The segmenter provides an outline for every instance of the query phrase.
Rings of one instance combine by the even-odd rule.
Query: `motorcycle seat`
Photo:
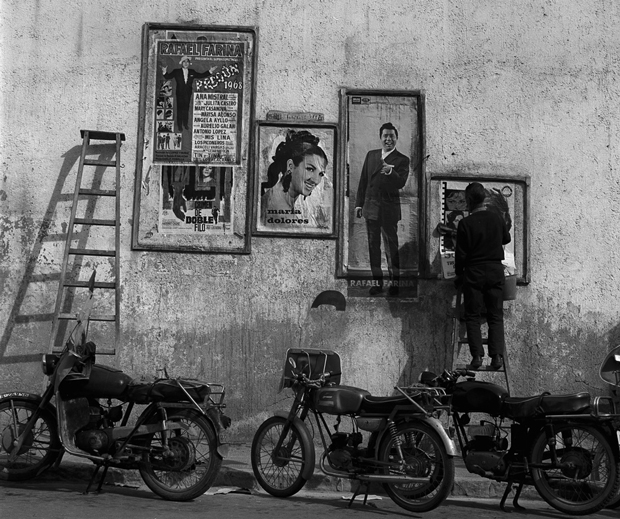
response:
[[[139,379],[134,379],[129,384],[127,388],[126,401],[141,404],[147,404],[153,402],[185,402],[189,401],[186,391],[197,403],[202,403],[211,391],[208,384],[196,380],[188,379],[160,379],[144,382]],[[181,384],[185,389],[181,389]]]
[[[410,399],[402,395],[386,396],[379,396],[365,395],[361,405],[361,412],[371,414],[384,414],[389,413],[397,406],[412,406]],[[410,395],[414,401],[424,408],[429,408],[430,402],[427,393],[422,392],[414,395]]]
[[[586,392],[573,393],[575,394],[556,395],[545,393],[539,395],[527,397],[508,397],[504,399],[502,416],[516,420],[529,419],[549,415],[585,414],[590,412],[590,394]]]

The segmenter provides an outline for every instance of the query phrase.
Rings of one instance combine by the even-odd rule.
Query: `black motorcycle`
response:
[[[220,436],[231,420],[223,414],[224,387],[218,384],[210,384],[193,379],[166,377],[152,380],[136,380],[119,370],[95,363],[96,346],[87,340],[88,321],[93,302],[94,272],[90,282],[90,298],[63,350],[59,355],[43,354],[42,367],[50,382],[42,395],[19,392],[0,394],[0,480],[26,480],[37,476],[54,464],[59,464],[65,452],[91,461],[97,466],[85,492],[90,490],[99,470],[103,467],[97,490],[101,490],[108,468],[137,469],[147,486],[156,494],[167,500],[184,501],[193,499],[205,492],[215,480],[228,447],[221,442]],[[129,419],[136,404],[147,405],[137,419]]]
[[[251,450],[251,460],[254,473],[262,488],[276,497],[288,497],[300,491],[315,470],[315,440],[323,445],[323,453],[319,461],[320,468],[326,475],[357,481],[359,485],[350,502],[364,489],[367,496],[369,483],[380,483],[395,503],[408,511],[423,512],[439,506],[450,493],[454,479],[455,445],[436,419],[430,416],[432,406],[428,393],[408,394],[400,388],[395,396],[376,397],[364,389],[340,385],[341,371],[340,358],[334,351],[311,349],[288,349],[286,356],[281,388],[291,388],[295,395],[290,411],[278,413],[264,422],[255,433]],[[326,418],[336,419],[330,428]]]
[[[510,397],[503,387],[487,382],[475,380],[475,373],[465,370],[445,371],[439,376],[425,371],[419,381],[426,386],[444,389],[445,395],[435,399],[437,413],[448,412],[455,429],[462,457],[469,472],[500,482],[506,482],[507,486],[500,503],[502,510],[513,485],[518,485],[513,502],[515,508],[522,508],[517,501],[524,485],[533,485],[541,497],[551,506],[562,512],[573,515],[585,515],[602,509],[613,499],[620,487],[620,461],[618,444],[608,404],[596,398],[593,402],[588,392],[565,395],[542,394],[529,397]],[[472,423],[472,415],[478,419],[479,423]],[[468,379],[459,382],[460,376]]]
[[[599,372],[602,380],[611,385],[613,397],[598,397],[609,402],[609,409],[610,413],[614,418],[613,424],[616,430],[616,437],[620,446],[620,345],[610,351],[603,361]],[[617,490],[616,496],[606,506],[612,509],[620,507],[620,489]]]

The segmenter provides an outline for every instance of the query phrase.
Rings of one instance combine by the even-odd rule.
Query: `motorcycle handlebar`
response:
[[[307,378],[309,377],[303,373],[299,373],[297,376],[298,380],[304,384],[310,386],[320,387],[324,385],[327,380],[332,377],[338,376],[342,374],[341,372],[328,372],[321,374],[318,378],[314,379]]]

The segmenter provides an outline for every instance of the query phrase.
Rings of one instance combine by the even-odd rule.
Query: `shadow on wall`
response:
[[[50,312],[40,313],[29,313],[24,310],[25,302],[30,291],[36,288],[39,292],[47,293],[48,291],[41,287],[51,282],[56,285],[51,291],[57,291],[60,278],[60,271],[46,274],[37,274],[37,267],[41,265],[45,245],[57,242],[64,243],[58,250],[64,251],[64,244],[67,238],[67,222],[58,225],[66,232],[55,234],[48,233],[52,227],[54,215],[58,213],[59,203],[72,204],[75,185],[67,187],[64,194],[63,189],[71,171],[80,160],[82,145],[71,148],[62,156],[64,159],[54,188],[50,196],[50,200],[36,235],[32,249],[25,260],[26,266],[13,303],[6,326],[0,338],[0,364],[14,364],[40,361],[41,347],[34,353],[6,356],[7,348],[16,330],[24,328],[25,333],[19,334],[22,341],[24,336],[33,335],[32,326],[38,324],[40,328],[34,333],[40,340],[31,342],[35,344],[47,343],[43,349],[47,350],[54,312],[54,301],[50,301]],[[100,152],[99,159],[103,161],[111,161],[115,153],[115,145],[90,145],[89,156],[95,151]],[[73,233],[75,239],[74,246],[83,248],[88,238],[88,231]],[[81,266],[81,258],[77,257],[73,263],[68,266],[67,279],[74,277]],[[98,167],[94,172],[92,188],[97,188],[106,169]],[[72,295],[68,290],[61,311],[71,311]],[[84,210],[87,216],[93,213],[95,200],[91,197]],[[58,337],[64,337],[67,329],[67,322],[61,322]],[[58,259],[62,265],[62,257]],[[45,326],[49,322],[49,328]]]
[[[388,300],[391,317],[402,321],[401,342],[404,346],[406,356],[396,385],[404,387],[418,382],[419,375],[426,369],[439,373],[445,369],[450,369],[452,361],[452,327],[454,288],[451,281],[437,283],[433,280],[419,280],[420,301],[416,303],[404,304],[397,300]]]

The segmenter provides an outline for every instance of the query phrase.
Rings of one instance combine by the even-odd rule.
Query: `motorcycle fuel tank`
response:
[[[347,386],[330,386],[318,389],[315,394],[315,407],[317,411],[324,413],[337,415],[346,414],[353,414],[358,412],[364,397],[371,394],[367,391],[359,388]]]
[[[454,387],[451,403],[454,410],[461,413],[476,412],[481,412],[493,415],[499,415],[502,405],[503,400],[508,396],[508,391],[504,388],[498,385],[484,381],[468,380],[468,381],[457,383]]]
[[[108,398],[112,398],[123,400],[125,396],[127,387],[133,378],[121,371],[104,365],[100,365],[94,364],[88,380],[65,380],[61,385],[60,389],[64,397]]]

